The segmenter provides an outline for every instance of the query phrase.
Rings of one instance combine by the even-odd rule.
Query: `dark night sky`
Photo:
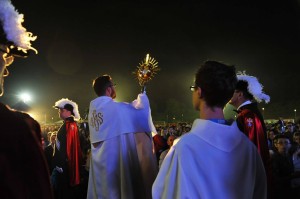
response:
[[[294,109],[298,108],[300,114],[300,90],[298,85],[300,45],[300,5],[297,0],[249,1],[238,0],[226,1],[216,0],[192,1],[188,0],[160,1],[141,0],[131,1],[103,1],[89,0],[60,1],[50,0],[36,1],[32,0],[22,1],[11,0],[16,8],[25,15],[24,27],[39,38],[32,44],[40,53],[25,60],[17,60],[9,67],[10,76],[5,79],[5,94],[0,100],[12,106],[18,100],[16,95],[25,90],[31,93],[33,98],[29,105],[41,115],[45,114],[58,120],[56,111],[51,108],[57,100],[63,97],[71,99],[78,103],[82,117],[89,103],[95,96],[91,87],[92,80],[99,75],[109,73],[117,85],[118,101],[130,101],[134,99],[139,91],[139,86],[132,73],[148,52],[159,62],[161,70],[147,88],[155,120],[157,114],[165,111],[169,103],[178,102],[185,113],[192,112],[190,86],[193,82],[193,76],[200,64],[206,60],[215,60],[234,65],[240,70],[244,70],[250,75],[257,76],[263,85],[265,92],[271,96],[271,103],[266,105],[261,104],[265,109],[265,118],[276,118],[280,116],[290,118],[294,116]]]

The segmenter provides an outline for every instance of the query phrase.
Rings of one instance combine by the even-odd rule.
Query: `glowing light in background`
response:
[[[28,93],[23,93],[19,95],[19,98],[25,103],[31,101],[32,99],[31,95]]]

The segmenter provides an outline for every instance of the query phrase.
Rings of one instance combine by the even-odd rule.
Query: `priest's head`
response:
[[[93,88],[95,92],[98,97],[103,96],[107,96],[113,98],[111,99],[115,99],[116,97],[116,84],[114,84],[110,75],[105,74],[105,75],[100,76],[96,78],[93,82]]]

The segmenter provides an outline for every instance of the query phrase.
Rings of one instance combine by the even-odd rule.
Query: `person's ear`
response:
[[[106,90],[106,96],[110,96],[112,91],[112,88],[111,87],[107,87]]]
[[[243,96],[243,92],[241,91],[236,91],[237,93],[238,98],[244,97]]]
[[[202,98],[202,89],[199,87],[198,86],[196,91],[199,98],[199,99]]]

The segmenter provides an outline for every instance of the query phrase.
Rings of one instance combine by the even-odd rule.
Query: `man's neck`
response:
[[[224,116],[223,109],[219,107],[209,107],[205,105],[203,105],[201,109],[200,107],[200,119],[210,120],[211,119],[224,119]]]

